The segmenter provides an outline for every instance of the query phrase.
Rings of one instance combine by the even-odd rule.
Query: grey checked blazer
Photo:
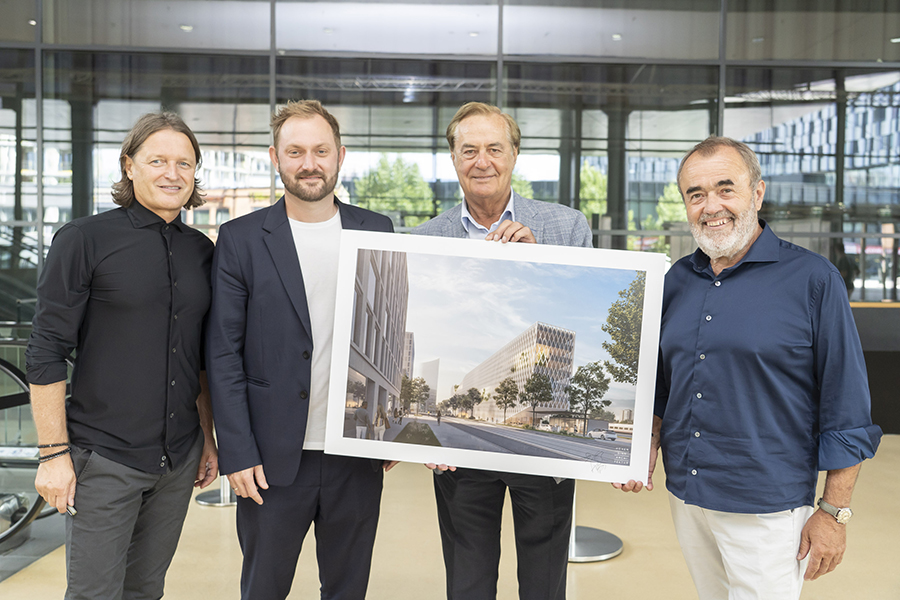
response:
[[[538,244],[546,244],[568,246],[592,247],[592,235],[586,219],[582,213],[564,205],[525,198],[512,191],[516,220],[530,229],[533,233]],[[467,233],[461,222],[462,205],[459,204],[412,230],[413,234],[447,237],[466,238]]]

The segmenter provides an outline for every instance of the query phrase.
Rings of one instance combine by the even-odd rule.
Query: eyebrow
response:
[[[735,185],[733,181],[729,179],[725,179],[718,182],[715,187],[729,186],[733,186]],[[703,189],[699,186],[692,186],[685,191],[685,195],[688,196],[697,191],[701,191]]]

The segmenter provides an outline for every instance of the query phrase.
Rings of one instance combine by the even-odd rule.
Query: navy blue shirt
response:
[[[184,460],[200,430],[196,400],[200,392],[203,328],[211,297],[210,274],[213,244],[206,236],[183,223],[179,215],[169,224],[135,200],[130,206],[68,222],[56,233],[37,287],[38,302],[26,354],[27,376],[31,384],[46,385],[66,380],[67,370],[65,359],[77,350],[72,378],[72,393],[65,406],[70,443],[125,465],[148,473],[164,473]]]
[[[818,470],[844,469],[874,456],[882,431],[871,422],[866,367],[843,280],[836,268],[822,256],[778,238],[762,220],[763,231],[740,262],[714,276],[708,257],[699,250],[675,263],[665,278],[655,414],[663,419],[661,441],[669,491],[684,502],[713,510],[741,513],[769,513],[813,504]]]

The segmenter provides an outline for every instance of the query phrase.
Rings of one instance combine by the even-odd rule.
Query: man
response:
[[[238,496],[237,527],[244,558],[241,582],[242,598],[255,600],[282,599],[288,596],[304,536],[314,521],[322,597],[337,599],[365,598],[382,490],[381,466],[370,460],[323,454],[339,247],[342,228],[392,232],[392,224],[387,217],[339,202],[333,193],[345,154],[337,120],[316,101],[300,101],[282,106],[271,118],[274,142],[268,151],[285,187],[284,196],[274,205],[229,222],[221,227],[213,265],[213,295],[207,348],[211,390],[222,466]]]
[[[435,470],[434,483],[446,571],[448,599],[471,600],[492,599],[496,597],[500,548],[500,527],[505,493],[509,489],[514,517],[518,566],[519,597],[524,600],[564,600],[575,481],[535,476],[468,469],[462,470],[442,465]],[[416,234],[505,242],[520,242],[591,247],[591,232],[584,215],[560,204],[540,202],[525,198],[512,191],[511,180],[519,149],[521,133],[514,119],[494,106],[473,102],[462,106],[448,125],[447,134],[451,155],[464,195],[464,201],[414,230]]]
[[[202,367],[202,331],[210,300],[210,268],[214,246],[207,237],[181,222],[180,210],[204,204],[195,174],[202,156],[195,136],[176,114],[162,113],[141,116],[123,143],[120,155],[121,180],[113,185],[113,199],[122,208],[69,222],[55,236],[37,288],[38,302],[26,355],[33,413],[42,455],[34,484],[40,495],[66,517],[67,600],[157,598],[163,595],[164,577],[176,548],[194,485],[204,487],[217,477],[217,459],[208,394]],[[71,396],[66,402],[67,358],[76,350]]]
[[[851,495],[862,460],[873,457],[881,437],[880,427],[872,425],[865,364],[843,281],[836,268],[823,257],[779,239],[758,216],[766,188],[756,156],[745,144],[727,138],[711,137],[694,147],[682,161],[677,177],[693,235],[700,249],[677,262],[666,275],[657,390],[650,465],[652,477],[658,446],[662,446],[673,518],[680,544],[701,599],[797,599],[804,579],[815,579],[833,570],[842,560]],[[822,498],[813,509],[818,469],[828,471]],[[615,487],[638,492],[642,485],[632,481]]]
[[[363,401],[362,405],[355,411],[354,416],[356,431],[356,437],[359,439],[365,439],[370,422],[367,407],[367,402]]]

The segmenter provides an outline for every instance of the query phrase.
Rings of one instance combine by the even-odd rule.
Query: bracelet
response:
[[[70,453],[72,448],[68,447],[64,450],[51,454],[39,457],[39,463],[43,463]]]
[[[51,448],[56,447],[69,446],[69,443],[53,443],[51,444],[41,444],[37,446],[37,448],[42,449]]]

